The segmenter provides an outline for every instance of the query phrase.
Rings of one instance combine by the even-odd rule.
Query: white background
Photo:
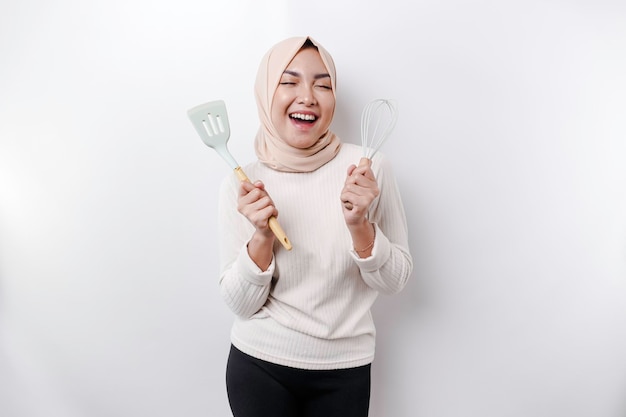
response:
[[[400,112],[397,129],[382,150],[394,161],[408,216],[416,272],[402,294],[380,298],[374,312],[379,331],[371,411],[372,417],[623,417],[626,409],[626,6],[619,0],[504,1],[420,0],[287,2],[283,1],[115,0],[87,2],[79,0],[4,0],[0,6],[0,415],[8,417],[230,416],[223,378],[232,316],[217,295],[216,195],[220,179],[230,173],[226,164],[198,138],[186,116],[186,109],[214,98],[227,101],[233,134],[228,146],[241,164],[253,159],[252,139],[258,125],[252,89],[258,61],[271,45],[289,35],[311,35],[333,53],[338,69],[339,100],[334,129],[345,141],[358,143],[360,108],[373,97],[397,98]]]

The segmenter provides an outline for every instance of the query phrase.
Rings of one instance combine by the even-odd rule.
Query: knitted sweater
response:
[[[263,181],[279,212],[278,219],[294,248],[288,252],[276,240],[272,263],[266,271],[261,271],[249,257],[246,246],[254,231],[253,226],[237,210],[238,180],[234,174],[225,178],[221,185],[219,210],[220,258],[220,291],[225,302],[235,314],[230,340],[238,349],[254,357],[281,365],[304,369],[340,369],[364,365],[373,362],[375,347],[375,328],[370,309],[379,293],[393,294],[399,292],[405,285],[412,271],[412,259],[409,252],[406,218],[398,188],[389,163],[379,152],[371,165],[381,192],[370,208],[369,219],[377,229],[371,257],[361,259],[354,251],[351,238],[344,220],[339,196],[344,184],[347,167],[358,162],[362,154],[361,146],[345,143],[335,158],[314,172],[306,173],[288,173],[275,171],[257,161],[243,168],[250,179]]]

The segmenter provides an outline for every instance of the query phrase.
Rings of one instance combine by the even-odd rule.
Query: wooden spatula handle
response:
[[[288,238],[279,223],[275,216],[271,216],[268,221],[269,227],[280,242],[287,251],[291,250],[292,246]],[[234,169],[239,181],[249,181],[249,179],[240,166]]]
[[[234,171],[240,181],[249,181],[249,179],[241,167],[237,167]]]
[[[276,237],[280,242],[286,250],[290,251],[292,249],[292,245],[278,221],[276,217],[271,216],[268,221],[269,226],[272,231]]]

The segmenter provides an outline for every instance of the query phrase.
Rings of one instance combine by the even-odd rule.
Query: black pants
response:
[[[254,358],[231,346],[226,373],[226,382],[229,401],[234,417],[367,417],[369,408],[371,375],[371,365],[339,370],[305,370],[278,365]]]

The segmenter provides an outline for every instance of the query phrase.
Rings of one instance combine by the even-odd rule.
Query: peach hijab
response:
[[[321,57],[330,75],[333,91],[335,95],[336,77],[335,67],[331,55],[318,43],[309,37],[294,37],[282,41],[271,48],[263,57],[258,70],[255,85],[255,94],[259,116],[261,124],[255,139],[255,149],[258,159],[263,163],[273,169],[286,172],[309,172],[314,171],[334,158],[339,151],[342,142],[334,133],[329,130],[324,133],[314,145],[305,149],[298,149],[289,145],[281,139],[271,120],[271,110],[274,94],[284,70],[308,39],[317,47]]]

